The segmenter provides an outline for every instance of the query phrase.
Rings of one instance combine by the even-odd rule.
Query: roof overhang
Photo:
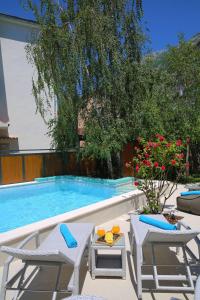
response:
[[[16,24],[21,24],[21,25],[23,24],[27,26],[27,25],[34,28],[39,28],[39,24],[35,21],[34,20],[30,20],[18,17],[5,14],[1,13],[0,14],[0,20],[5,21]]]

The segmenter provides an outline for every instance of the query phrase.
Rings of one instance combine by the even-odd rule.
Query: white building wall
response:
[[[1,91],[0,97],[5,98],[4,102],[6,102],[7,107],[9,127],[8,129],[10,137],[18,137],[19,147],[20,150],[29,149],[46,149],[50,148],[50,139],[47,135],[47,127],[39,113],[36,113],[36,107],[35,100],[32,94],[32,78],[34,71],[32,65],[28,63],[25,50],[25,46],[30,39],[32,32],[36,30],[36,26],[31,23],[16,21],[8,17],[0,17],[0,35],[2,63],[2,71],[0,75],[5,87],[4,91],[5,95],[3,95]],[[4,104],[4,111],[5,109],[5,103]]]

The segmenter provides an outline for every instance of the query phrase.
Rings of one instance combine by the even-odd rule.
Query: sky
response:
[[[167,45],[176,45],[178,40],[177,35],[182,32],[185,36],[186,40],[190,39],[191,37],[200,32],[200,0],[143,0],[143,8],[144,12],[143,23],[144,28],[148,28],[147,33],[151,42],[148,46],[150,48],[154,51],[160,51],[165,49]],[[25,11],[19,4],[20,0],[0,0],[0,13],[3,13],[28,19],[33,19],[33,15],[29,12]]]

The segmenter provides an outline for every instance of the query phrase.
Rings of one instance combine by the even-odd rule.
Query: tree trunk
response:
[[[186,176],[188,177],[190,172],[189,169],[189,152],[190,150],[189,143],[187,143],[186,154]]]
[[[107,163],[108,169],[109,177],[113,179],[113,168],[111,155],[109,153],[109,156],[107,158]]]
[[[122,177],[122,170],[121,157],[121,153],[119,152],[116,153],[116,157],[117,171],[117,177],[120,177],[118,178]]]

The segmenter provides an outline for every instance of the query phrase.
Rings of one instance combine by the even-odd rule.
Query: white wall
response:
[[[26,56],[25,47],[31,36],[31,33],[36,30],[36,27],[30,23],[26,22],[15,21],[8,17],[0,17],[0,39],[1,45],[2,67],[0,71],[1,82],[3,82],[5,86],[5,96],[9,121],[9,136],[18,137],[19,147],[20,150],[25,149],[46,149],[50,148],[50,138],[46,135],[47,131],[47,127],[39,113],[36,114],[36,107],[35,100],[32,94],[32,85],[33,67],[28,62]],[[4,109],[3,106],[3,101],[0,101],[0,106],[2,103],[2,108],[0,108],[5,110],[5,98],[4,101]]]

